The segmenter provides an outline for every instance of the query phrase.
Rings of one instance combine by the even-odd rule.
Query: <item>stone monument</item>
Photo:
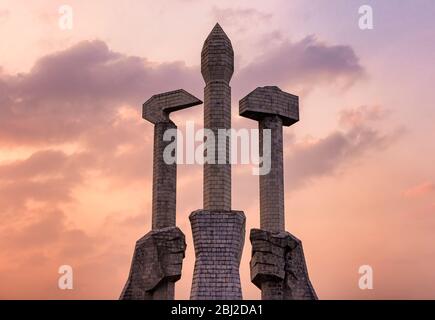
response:
[[[204,208],[193,212],[190,216],[196,258],[191,291],[191,300],[207,300],[218,299],[233,300],[242,299],[242,295],[239,272],[239,267],[244,243],[245,231],[245,216],[243,212],[231,210],[231,174],[230,153],[230,139],[227,138],[225,145],[221,145],[217,139],[205,142],[207,151],[211,150],[220,151],[226,155],[224,161],[219,163],[218,152],[214,152],[214,163],[205,163],[203,174],[203,202]],[[205,82],[204,95],[204,128],[212,131],[215,137],[219,136],[218,129],[231,129],[231,89],[229,83],[234,71],[234,54],[230,40],[220,26],[216,24],[204,43],[201,54],[201,72]]]
[[[251,280],[262,291],[262,299],[318,299],[309,279],[301,241],[285,231],[283,159],[283,126],[290,126],[299,120],[299,97],[281,91],[278,87],[270,86],[256,89],[240,101],[240,115],[258,121],[260,132],[259,151],[263,150],[263,130],[271,130],[271,172],[260,176],[260,229],[251,229],[252,256],[250,264]],[[152,230],[136,243],[130,273],[120,299],[174,299],[174,283],[180,279],[182,263],[186,246],[184,234],[176,226],[176,164],[167,164],[163,157],[165,147],[174,141],[163,141],[163,135],[166,130],[177,128],[169,118],[170,112],[201,104],[200,100],[182,89],[152,96],[143,106],[143,118],[154,124]],[[245,214],[231,209],[231,190],[230,135],[226,135],[224,142],[219,138],[204,141],[207,154],[203,169],[203,208],[190,213],[190,218],[196,259],[194,269],[190,298],[194,300],[241,300],[242,296],[239,269],[245,234]],[[205,83],[204,94],[204,127],[217,137],[231,129],[231,88],[229,84],[234,70],[234,54],[231,41],[217,23],[203,44],[201,55],[201,72]]]
[[[263,130],[270,130],[271,136],[271,147],[267,149],[272,151],[270,155],[271,164],[269,174],[260,175],[260,229],[252,229],[250,235],[252,247],[252,258],[250,264],[252,282],[262,291],[262,299],[267,300],[318,299],[309,279],[301,241],[289,233],[285,231],[283,156],[283,126],[290,126],[299,120],[299,101],[298,97],[282,91],[276,86],[258,87],[239,102],[239,112],[241,116],[258,121],[259,125],[260,142],[259,151],[263,151]]]
[[[200,100],[183,90],[178,90],[152,96],[143,106],[143,118],[154,124],[153,176],[152,211],[152,230],[142,238],[137,241],[134,253],[129,276],[120,298],[124,300],[174,300],[174,283],[180,279],[182,263],[186,246],[184,234],[176,226],[176,163],[168,164],[164,161],[163,150],[172,141],[164,141],[163,136],[165,131],[169,129],[177,129],[176,125],[169,119],[169,113],[175,111],[201,104]]]

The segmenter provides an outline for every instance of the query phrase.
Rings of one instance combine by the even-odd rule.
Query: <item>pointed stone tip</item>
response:
[[[207,38],[208,39],[214,37],[223,37],[229,40],[228,36],[226,34],[223,29],[218,22],[217,22],[211,31]]]
[[[213,26],[212,32],[216,30],[217,31],[223,31],[223,30],[219,23],[217,21],[214,27]]]
[[[218,23],[216,23],[204,43],[201,53],[201,72],[206,83],[213,80],[225,80],[229,82],[232,76],[234,69],[234,54],[231,41]]]

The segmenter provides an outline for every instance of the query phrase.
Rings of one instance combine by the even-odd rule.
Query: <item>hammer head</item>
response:
[[[282,91],[277,86],[267,86],[265,87],[258,87],[242,99],[239,102],[239,114],[244,117],[259,121],[267,116],[276,115],[282,118],[283,126],[289,126],[299,121],[299,97]]]
[[[169,115],[171,112],[183,109],[197,105],[202,104],[202,101],[198,99],[184,90],[180,89],[178,90],[172,91],[160,94],[154,95],[148,100],[143,104],[143,118],[149,121],[154,124],[161,122],[169,121]]]

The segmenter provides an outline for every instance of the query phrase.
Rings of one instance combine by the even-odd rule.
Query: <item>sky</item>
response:
[[[435,80],[435,3],[431,0],[400,1],[338,0],[205,1],[193,0],[139,1],[71,1],[67,4],[73,9],[73,28],[66,30],[59,27],[61,1],[50,0],[32,1],[1,0],[0,5],[0,234],[0,299],[118,299],[127,278],[135,242],[150,230],[152,182],[152,125],[141,118],[141,104],[154,94],[182,88],[202,99],[204,84],[199,67],[202,44],[217,21],[231,39],[235,54],[235,72],[231,81],[233,124],[234,128],[255,128],[255,122],[238,116],[238,101],[257,86],[274,85],[300,97],[300,122],[284,129],[284,154],[286,229],[302,240],[311,281],[320,299],[435,299],[435,170],[434,84]],[[194,252],[188,215],[202,206],[202,167],[198,165],[179,165],[177,180],[177,224],[186,236],[187,248],[182,277],[176,284],[176,298],[188,300],[194,264]],[[260,299],[260,291],[250,282],[249,267],[250,253],[249,230],[259,226],[258,179],[247,165],[234,165],[232,176],[232,208],[245,211],[247,232],[240,270],[244,299]],[[171,118],[181,129],[189,120],[202,127],[203,105],[175,113]],[[60,290],[58,268],[70,264],[74,272],[74,290]],[[367,264],[373,268],[373,290],[360,290],[358,268]],[[358,8],[369,4],[373,10],[373,30],[360,30]]]

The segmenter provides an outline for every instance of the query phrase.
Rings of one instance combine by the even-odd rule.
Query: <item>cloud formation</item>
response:
[[[414,186],[413,186],[409,188],[403,192],[403,196],[407,198],[416,198],[424,196],[429,194],[435,192],[435,184],[427,181]]]
[[[105,125],[115,117],[119,107],[123,105],[140,106],[144,99],[154,93],[178,88],[188,83],[188,87],[198,87],[200,76],[195,68],[190,68],[179,62],[156,65],[138,57],[127,56],[110,50],[103,41],[84,41],[66,50],[45,56],[38,61],[29,73],[12,76],[4,74],[0,76],[0,101],[2,105],[0,112],[0,143],[42,144],[72,141],[96,127]]]
[[[84,41],[68,49],[48,55],[39,59],[29,73],[14,75],[0,74],[0,143],[45,144],[73,141],[96,127],[107,125],[115,117],[119,107],[123,105],[140,106],[145,99],[153,94],[182,87],[195,94],[200,94],[203,83],[198,67],[189,67],[180,62],[155,64],[143,58],[126,55],[111,51],[103,41]],[[235,100],[256,86],[274,83],[281,86],[293,85],[310,88],[327,83],[344,81],[349,84],[363,75],[363,69],[352,49],[347,46],[329,46],[318,41],[313,37],[308,37],[298,42],[283,42],[280,46],[265,53],[253,63],[238,71],[233,81],[235,89]]]
[[[328,45],[317,40],[315,36],[309,36],[297,42],[286,41],[282,41],[279,45],[264,53],[253,62],[242,69],[236,74],[233,82],[237,82],[236,87],[243,95],[260,86],[274,84],[284,88],[290,86],[305,90],[309,90],[319,85],[333,84],[337,84],[341,86],[349,86],[359,79],[363,78],[365,74],[365,70],[360,63],[359,59],[351,47],[344,45]]]
[[[246,25],[247,23],[250,24],[254,21],[259,22],[265,22],[269,21],[273,15],[259,11],[253,8],[229,8],[231,7],[224,8],[214,7],[212,8],[212,14],[219,23],[226,26],[229,25],[236,25],[239,31],[245,30],[247,26]]]
[[[291,189],[299,188],[304,185],[319,177],[334,175],[339,170],[351,164],[353,160],[362,156],[369,151],[381,150],[387,147],[397,139],[401,133],[399,129],[393,132],[383,132],[378,126],[371,124],[382,118],[381,114],[386,114],[380,106],[370,107],[363,107],[365,106],[352,109],[347,109],[341,112],[339,119],[339,124],[346,124],[346,129],[333,131],[325,137],[315,140],[311,139],[299,142],[293,142],[286,150],[286,156],[285,163],[288,168],[285,178],[289,182],[288,187]]]
[[[41,202],[49,203],[54,207],[58,203],[71,201],[71,193],[73,188],[82,182],[82,176],[85,170],[93,160],[91,154],[85,153],[80,153],[68,155],[61,151],[49,150],[42,150],[34,153],[28,158],[23,160],[19,160],[6,164],[0,166],[0,205],[1,211],[0,216],[6,214],[11,210],[16,214],[26,206],[27,201],[31,200]]]

